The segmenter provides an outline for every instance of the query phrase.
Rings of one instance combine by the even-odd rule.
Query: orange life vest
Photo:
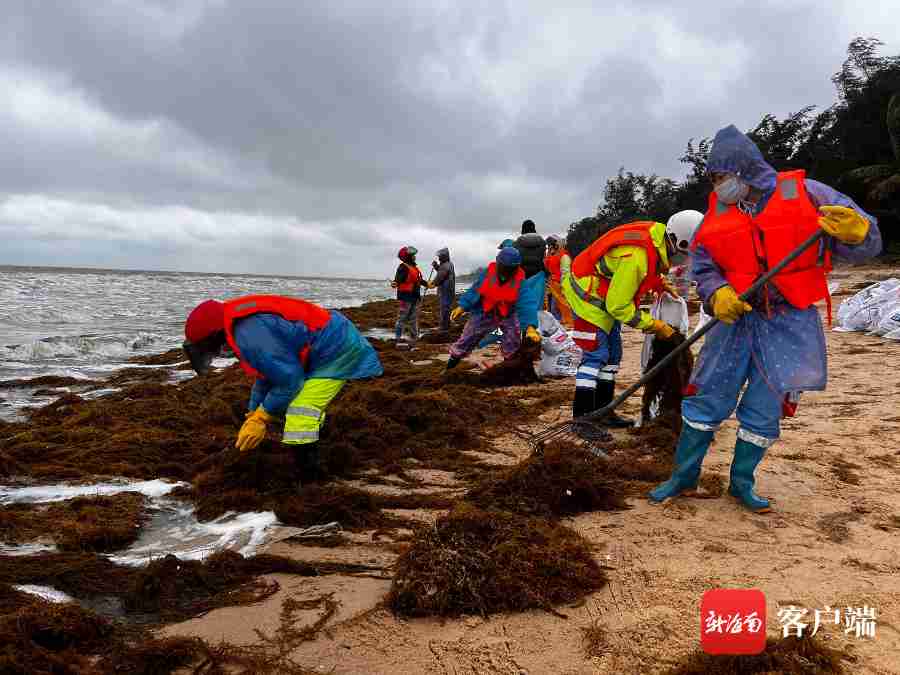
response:
[[[545,266],[550,275],[551,279],[556,282],[561,282],[561,259],[564,255],[568,255],[567,250],[561,249],[557,254],[545,257]]]
[[[496,309],[501,317],[507,317],[518,298],[521,285],[525,277],[525,273],[520,266],[506,283],[501,284],[496,270],[497,264],[493,261],[488,267],[483,281],[478,290],[482,302],[483,312],[488,313]]]
[[[606,297],[611,280],[611,270],[608,276],[603,274],[603,257],[613,249],[620,246],[637,246],[643,248],[646,253],[648,261],[648,273],[635,293],[634,302],[637,307],[643,296],[649,292],[659,292],[662,288],[662,279],[659,268],[660,256],[649,229],[657,223],[650,221],[636,221],[613,228],[599,238],[572,261],[571,274],[576,277],[593,277],[590,293],[601,298]],[[572,286],[578,290],[577,284]],[[598,264],[600,268],[599,274],[597,268]]]
[[[408,271],[406,279],[404,282],[398,284],[396,288],[398,292],[406,292],[404,293],[414,292],[418,287],[422,278],[422,273],[417,267],[404,262],[401,264],[405,265]]]
[[[692,247],[703,246],[723,272],[728,283],[740,294],[747,290],[761,273],[777,264],[820,228],[818,211],[809,198],[805,188],[805,170],[778,172],[776,189],[761,213],[754,217],[742,212],[735,206],[719,202],[714,191],[710,195],[708,209]],[[829,300],[826,274],[832,269],[830,252],[826,247],[821,255],[817,247],[811,247],[771,281],[788,302],[796,308],[805,309],[821,299]]]
[[[310,331],[316,331],[324,327],[330,321],[330,313],[325,309],[307,301],[276,295],[250,295],[226,301],[224,305],[225,329],[226,340],[246,373],[254,378],[263,379],[262,375],[248,364],[241,355],[236,343],[233,332],[235,321],[259,313],[269,313],[276,314],[289,321],[302,321]],[[309,347],[305,346],[298,354],[298,358],[305,366],[308,360]]]

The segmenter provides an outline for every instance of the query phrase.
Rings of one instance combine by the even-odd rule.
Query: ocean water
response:
[[[182,344],[184,319],[195,305],[208,298],[222,299],[253,293],[281,294],[299,297],[332,308],[356,306],[370,301],[392,297],[393,293],[387,281],[238,275],[232,275],[0,266],[0,381],[50,375],[85,379],[103,379],[135,356],[162,352]],[[0,418],[11,420],[22,406],[49,402],[52,398],[35,397],[28,389],[0,387]]]

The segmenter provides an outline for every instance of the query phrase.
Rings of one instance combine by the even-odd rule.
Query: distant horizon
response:
[[[41,265],[22,265],[0,264],[0,273],[7,271],[22,271],[27,270],[57,272],[94,273],[102,272],[134,274],[172,274],[209,277],[213,276],[238,277],[278,278],[323,281],[348,281],[367,282],[390,281],[385,277],[352,277],[280,274],[209,272],[197,272],[178,270],[157,270],[118,268],[85,267],[81,266]],[[463,278],[473,276],[478,270],[456,274],[457,278]]]
[[[104,272],[139,274],[171,274],[201,276],[250,277],[299,279],[310,280],[375,281],[388,281],[379,277],[350,277],[282,274],[246,273],[220,272],[195,272],[191,271],[156,269],[158,270],[105,267],[69,266],[55,265],[51,266],[45,265],[22,265],[0,264],[0,272],[11,270],[29,270],[77,272],[85,272],[89,273]]]

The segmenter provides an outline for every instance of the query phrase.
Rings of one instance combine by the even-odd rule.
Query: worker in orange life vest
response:
[[[828,299],[827,278],[833,255],[856,263],[879,254],[882,239],[875,218],[865,213],[850,198],[817,181],[806,178],[804,171],[777,172],[767,163],[754,143],[733,125],[716,133],[706,167],[713,186],[707,211],[691,245],[691,274],[707,312],[722,321],[706,335],[682,408],[684,426],[675,451],[675,466],[671,478],[650,492],[650,499],[658,502],[696,489],[703,459],[720,424],[735,411],[739,426],[731,468],[729,493],[751,512],[769,511],[770,501],[754,492],[755,471],[770,446],[778,439],[787,397],[801,391],[825,389],[827,373],[825,340],[816,302]],[[739,297],[766,268],[771,268],[821,228],[828,234],[745,303]]]
[[[662,339],[670,339],[674,334],[674,329],[664,322],[653,318],[650,313],[640,309],[639,302],[646,293],[666,291],[676,294],[663,276],[670,266],[670,256],[675,253],[675,243],[663,223],[639,221],[612,228],[572,260],[570,273],[563,278],[563,292],[575,316],[574,330],[569,333],[584,352],[576,376],[576,386],[573,404],[573,418],[578,418],[605,407],[613,400],[616,376],[622,356],[621,324],[627,325]],[[610,427],[631,427],[633,422],[612,412],[599,422]]]
[[[285,417],[282,441],[294,449],[298,481],[314,482],[320,478],[319,433],[325,419],[325,410],[347,381],[378,376],[384,371],[373,348],[350,321],[340,313],[299,299],[272,295],[251,295],[223,302],[207,300],[193,309],[186,320],[184,348],[193,367],[200,376],[209,370],[211,361],[227,344],[246,372],[254,379],[245,420],[238,434],[236,446],[242,453],[256,448],[266,436],[267,429],[281,414]]]
[[[550,313],[565,325],[571,327],[573,320],[572,313],[563,295],[561,285],[563,276],[569,273],[571,265],[571,258],[565,247],[566,245],[565,239],[555,234],[547,235],[547,253],[544,262],[548,277],[547,283],[548,289],[548,304]]]
[[[406,346],[402,341],[404,325],[408,328],[411,339],[410,346],[414,346],[418,338],[418,312],[421,299],[421,289],[430,287],[416,264],[417,249],[411,245],[399,249],[398,256],[401,262],[397,269],[394,279],[391,284],[397,291],[398,309],[398,316],[395,326],[395,339],[398,346]]]
[[[519,349],[521,342],[520,313],[527,316],[536,315],[526,295],[522,293],[525,273],[521,267],[522,257],[515,247],[505,247],[500,250],[495,259],[466,292],[459,297],[458,305],[450,315],[454,321],[468,311],[471,315],[459,340],[451,346],[447,369],[452,369],[467,355],[476,348],[482,339],[497,328],[502,329],[501,352],[507,359]],[[525,332],[527,341],[539,344],[541,339],[535,325],[528,325]]]

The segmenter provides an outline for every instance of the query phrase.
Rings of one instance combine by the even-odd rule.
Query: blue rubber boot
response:
[[[731,466],[730,477],[729,494],[737,498],[746,508],[757,513],[762,513],[770,511],[770,504],[768,500],[756,494],[753,489],[755,481],[754,476],[755,470],[768,449],[738,438],[736,443],[733,461]]]
[[[700,430],[684,424],[675,452],[675,467],[669,480],[659,485],[647,494],[652,502],[660,502],[679,495],[684,492],[696,489],[699,479],[703,460],[714,437],[714,432]]]

